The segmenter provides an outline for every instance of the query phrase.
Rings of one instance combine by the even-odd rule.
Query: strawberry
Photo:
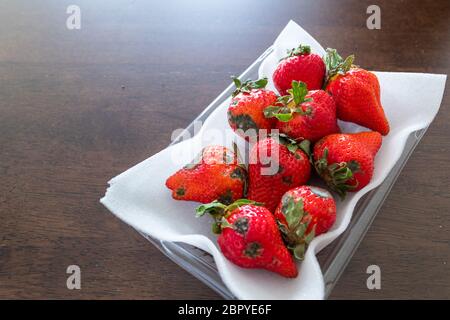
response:
[[[335,202],[331,194],[326,190],[318,187],[308,186],[304,185],[290,190],[284,194],[279,205],[274,214],[279,226],[283,238],[289,249],[293,251],[295,257],[302,260],[307,247],[314,237],[328,231],[334,223],[336,218],[336,207]]]
[[[325,65],[322,59],[319,55],[312,53],[309,46],[299,45],[299,47],[288,51],[288,55],[280,61],[273,74],[273,81],[276,88],[281,95],[286,95],[288,89],[290,89],[293,80],[300,81],[306,83],[308,90],[317,90],[322,88],[326,70]]]
[[[382,138],[381,134],[375,131],[370,131],[351,134],[333,134],[325,137],[315,144],[313,155],[315,162],[314,164],[317,172],[324,180],[332,190],[336,191],[343,198],[347,191],[358,191],[367,185],[370,181],[372,177],[374,168],[374,158],[382,143]]]
[[[226,258],[238,266],[245,268],[256,268],[265,269],[279,274],[285,277],[294,278],[299,274],[293,258],[285,246],[282,239],[274,217],[270,211],[256,203],[245,199],[241,199],[232,204],[227,206],[217,201],[201,206],[197,208],[197,216],[201,216],[207,213],[212,214],[216,221],[213,226],[216,233],[220,233],[218,240],[219,247]]]
[[[277,103],[277,96],[273,91],[264,89],[267,83],[267,78],[260,79],[256,81],[251,81],[249,80],[243,83],[239,79],[233,78],[236,88],[237,89],[233,92],[230,105],[228,109],[228,121],[232,129],[239,135],[247,139],[250,137],[258,135],[259,130],[263,129],[267,130],[266,134],[268,134],[274,125],[274,120],[266,118],[263,113],[264,109],[269,106]]]
[[[205,203],[218,199],[225,203],[230,203],[244,196],[247,176],[246,171],[238,162],[236,153],[222,146],[207,146],[202,151],[193,162],[185,166],[166,180],[166,185],[172,192],[172,198],[179,200],[195,201]]]
[[[324,59],[327,67],[327,80],[326,89],[333,97],[336,103],[337,109],[337,117],[342,120],[356,123],[372,130],[377,131],[383,135],[387,135],[390,131],[389,124],[381,104],[380,95],[380,86],[376,75],[368,71],[353,65],[354,55],[348,56],[345,60],[333,49],[327,49],[327,53]]]
[[[277,206],[283,194],[288,190],[294,187],[299,186],[307,182],[310,176],[311,167],[307,153],[309,152],[309,141],[305,140],[301,144],[297,144],[293,141],[289,141],[284,137],[273,137],[262,139],[254,145],[250,153],[248,169],[249,178],[248,199],[263,203],[272,213]]]
[[[318,90],[308,91],[305,83],[302,82],[292,81],[292,89],[288,90],[289,95],[278,98],[279,106],[270,106],[265,109],[264,113],[266,117],[270,118],[274,117],[278,120],[275,126],[281,132],[295,140],[302,140],[306,139],[314,142],[327,135],[334,133],[340,132],[337,122],[336,113],[336,106],[332,97],[326,92],[322,90]]]

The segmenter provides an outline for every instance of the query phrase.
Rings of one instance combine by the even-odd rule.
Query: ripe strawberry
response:
[[[290,190],[284,194],[279,205],[274,214],[278,222],[279,228],[284,239],[289,249],[293,251],[295,257],[302,260],[307,247],[314,237],[328,231],[334,223],[336,218],[336,207],[335,202],[331,194],[326,190],[318,187],[308,186],[304,185]]]
[[[332,97],[326,92],[322,90],[318,90],[308,91],[304,82],[292,81],[292,89],[288,90],[289,95],[278,98],[280,106],[270,106],[265,109],[264,113],[266,117],[270,118],[274,117],[278,120],[275,126],[281,132],[295,140],[308,140],[314,142],[327,135],[334,133],[340,132],[337,122],[336,113],[336,106]]]
[[[261,140],[254,145],[250,153],[248,169],[249,178],[248,199],[264,203],[266,208],[273,212],[277,206],[283,194],[288,190],[294,187],[304,184],[309,180],[311,167],[307,153],[309,152],[309,141],[305,140],[301,144],[297,144],[282,137],[272,137]],[[304,150],[307,150],[306,154]]]
[[[205,203],[218,199],[225,203],[230,203],[244,196],[247,176],[246,171],[243,167],[238,164],[236,153],[222,146],[207,146],[202,151],[193,162],[185,166],[166,180],[166,185],[172,192],[172,198],[179,200],[195,201]]]
[[[326,70],[325,65],[322,59],[319,55],[312,53],[309,46],[299,45],[299,47],[288,51],[288,56],[282,59],[273,73],[273,81],[276,88],[281,95],[286,95],[288,89],[290,89],[293,80],[300,81],[306,83],[308,90],[317,90],[322,88]]]
[[[238,266],[245,268],[256,268],[265,269],[279,274],[285,277],[292,278],[298,276],[298,271],[293,259],[283,242],[274,217],[270,211],[256,203],[245,199],[241,199],[232,204],[227,206],[216,201],[212,203],[201,206],[197,208],[197,216],[201,216],[207,213],[212,214],[216,221],[214,229],[216,233],[220,233],[218,240],[219,247],[226,258]]]
[[[387,135],[390,131],[389,124],[381,104],[380,95],[380,86],[376,75],[368,71],[353,65],[354,55],[348,56],[345,60],[333,49],[327,49],[325,60],[327,67],[327,82],[326,89],[333,97],[336,102],[337,110],[337,117],[342,120],[356,123],[372,130],[377,131],[383,135]]]
[[[382,143],[382,136],[377,132],[373,131],[350,134],[333,134],[325,137],[315,144],[313,154],[317,173],[322,177],[331,189],[335,191],[343,198],[347,191],[357,191],[363,188],[369,183],[372,177],[374,168],[374,158]]]
[[[253,136],[257,136],[260,129],[266,129],[268,134],[274,125],[274,120],[265,118],[263,111],[268,106],[276,104],[277,100],[277,95],[272,91],[264,89],[267,83],[267,77],[256,81],[247,81],[243,83],[238,79],[233,78],[236,88],[232,95],[231,103],[228,109],[228,121],[232,129],[239,135],[247,139]]]

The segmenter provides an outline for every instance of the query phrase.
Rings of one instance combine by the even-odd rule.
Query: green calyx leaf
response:
[[[269,118],[276,117],[279,121],[286,122],[290,121],[295,113],[302,115],[310,115],[312,111],[309,107],[305,112],[301,106],[304,102],[308,102],[313,100],[310,98],[305,98],[308,93],[307,87],[305,83],[293,80],[292,83],[292,88],[288,90],[288,95],[283,96],[279,97],[277,101],[277,105],[273,106],[269,106],[265,108],[264,112],[265,118]]]
[[[350,70],[353,64],[355,57],[353,54],[344,59],[338,54],[336,49],[327,48],[325,56],[323,58],[326,68],[326,81],[324,83],[325,87],[332,77],[338,74],[344,74]]]
[[[286,220],[289,229],[292,230],[296,229],[300,225],[305,214],[304,211],[303,201],[304,200],[300,199],[296,201],[293,197],[289,195],[285,195],[282,199],[282,206],[281,210]]]
[[[234,225],[230,224],[226,219],[227,218],[223,217],[220,220],[220,227],[222,231],[225,228],[229,228],[234,229]]]
[[[234,202],[226,207],[225,210],[227,213],[232,211],[242,206],[246,205],[250,205],[263,206],[263,203],[260,203],[252,200],[246,199],[239,199]]]
[[[263,112],[265,117],[268,118],[272,118],[274,117],[281,121],[289,121],[292,117],[292,113],[290,109],[286,107],[280,106],[269,106],[265,108]]]
[[[228,205],[218,200],[215,200],[211,202],[206,204],[202,204],[196,208],[196,217],[200,217],[208,213],[213,217],[219,219],[226,215],[230,212],[241,206],[249,204],[261,206],[264,204],[246,199],[239,199]]]
[[[212,233],[217,235],[222,233],[222,231],[224,228],[228,228],[235,229],[234,225],[230,224],[225,217],[221,217],[221,218],[213,222],[211,228]]]
[[[354,185],[350,185],[346,183],[353,177],[356,172],[360,171],[360,166],[358,162],[353,160],[348,162],[345,162],[328,164],[328,150],[326,147],[323,152],[322,158],[318,159],[314,164],[315,168],[317,172],[325,181],[329,187],[331,189],[337,193],[343,200],[345,197],[347,192],[353,190],[357,187],[357,183]]]
[[[296,48],[292,48],[294,49],[287,50],[287,56],[281,59],[282,60],[286,59],[290,57],[302,55],[311,53],[311,49],[310,46],[301,44]]]
[[[303,260],[306,250],[306,245],[303,243],[297,245],[291,249],[293,253],[295,258],[299,260]]]
[[[304,241],[305,239],[305,243],[309,245],[310,242],[314,239],[315,235],[315,233],[316,225],[314,225],[311,231],[306,235]]]
[[[302,140],[298,145],[300,149],[304,152],[310,157],[311,155],[311,142],[308,140]]]
[[[272,135],[273,138],[278,139],[279,143],[287,147],[287,148],[291,153],[296,154],[297,149],[301,149],[306,155],[310,156],[310,146],[311,144],[309,140],[303,140],[300,142],[298,142],[285,134],[281,133],[280,133],[276,135]]]
[[[236,87],[235,91],[232,93],[232,97],[234,97],[240,93],[245,92],[243,93],[248,93],[253,89],[260,89],[265,88],[268,82],[268,81],[267,77],[256,80],[257,81],[248,80],[242,83],[241,80],[236,77],[232,77],[234,83]]]
[[[200,217],[206,214],[207,213],[213,216],[220,216],[224,214],[227,207],[226,205],[216,200],[212,202],[207,204],[203,204],[197,207],[196,210],[196,217]]]
[[[212,233],[217,235],[221,233],[222,229],[221,228],[221,224],[218,222],[213,222],[211,226],[211,229]]]
[[[233,228],[235,227],[227,222],[226,218],[230,212],[242,206],[251,204],[252,205],[263,206],[263,204],[261,203],[246,199],[239,199],[229,205],[224,204],[216,200],[210,203],[201,205],[196,208],[196,217],[200,217],[208,213],[213,217],[214,221],[212,225],[212,232],[215,234],[220,234],[223,228]]]
[[[281,210],[285,217],[287,225],[283,224],[278,221],[278,226],[284,241],[289,249],[291,250],[296,258],[302,260],[307,247],[315,236],[315,225],[312,230],[308,232],[310,221],[310,217],[308,213],[304,211],[303,199],[296,200],[289,194],[283,196],[282,201],[282,206]]]
[[[292,144],[290,143],[286,145],[287,149],[292,153],[295,154],[298,149],[299,148],[297,144]]]
[[[315,236],[315,224],[313,228],[308,234],[307,234],[303,237],[303,241],[300,242],[293,246],[288,246],[288,247],[292,252],[295,258],[299,260],[304,260],[304,258],[307,248]]]
[[[299,82],[294,80],[293,82],[292,80],[292,88],[288,90],[288,92],[291,96],[296,106],[297,106],[305,101],[305,98],[308,92],[307,85],[303,82]]]
[[[275,116],[279,121],[286,122],[290,121],[293,117],[292,113],[278,113],[280,114],[275,114]]]

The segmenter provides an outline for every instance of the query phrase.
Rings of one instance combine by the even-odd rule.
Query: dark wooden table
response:
[[[112,216],[98,201],[103,195],[109,179],[168,145],[173,130],[185,126],[230,83],[230,75],[240,73],[270,45],[289,19],[297,21],[324,45],[339,48],[343,54],[356,53],[358,64],[374,70],[449,73],[450,57],[450,1],[375,1],[381,7],[381,30],[366,29],[366,9],[373,1],[172,1],[10,1],[0,2],[0,298],[218,298],[217,294],[170,261],[132,229]],[[450,108],[450,95],[448,85],[440,112],[403,171],[391,193],[330,298],[450,298]],[[382,273],[382,290],[369,291],[366,286],[366,267],[372,264],[380,265]],[[82,290],[66,289],[66,267],[73,264],[80,265],[82,272]],[[66,29],[66,7],[76,3],[81,9],[81,30]]]

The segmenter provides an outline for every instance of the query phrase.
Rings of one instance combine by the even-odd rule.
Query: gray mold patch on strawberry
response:
[[[282,178],[282,182],[287,185],[291,185],[293,181],[292,176],[283,176]]]
[[[352,170],[353,173],[356,173],[360,171],[360,167],[359,163],[355,160],[353,160],[348,162],[347,161],[347,165],[350,170]]]
[[[231,190],[229,189],[228,189],[221,195],[220,195],[218,199],[219,201],[220,202],[227,205],[232,203],[233,201],[233,195]]]
[[[233,115],[229,110],[228,115],[228,119],[230,123],[231,124],[238,129],[240,129],[246,132],[249,130],[258,130],[259,128],[258,126],[250,115],[246,114]]]
[[[244,255],[247,257],[254,258],[256,258],[262,255],[263,249],[260,243],[256,242],[251,242],[249,243],[248,243],[244,251]]]
[[[235,231],[242,235],[245,235],[248,230],[249,226],[248,218],[244,217],[240,217],[242,218],[239,218],[233,223]]]
[[[278,164],[278,169],[277,174],[281,174],[284,170],[284,167],[280,164]]]
[[[313,186],[310,186],[309,188],[313,193],[319,197],[324,198],[332,198],[332,195],[326,190],[325,189]]]
[[[242,181],[244,181],[246,178],[246,174],[243,168],[242,167],[238,167],[234,169],[230,175],[231,178],[234,179],[238,179]]]
[[[281,200],[282,208],[281,206],[281,211],[282,211],[285,216],[288,206],[291,201],[294,201],[293,197],[287,193],[285,194],[284,194]]]
[[[176,192],[177,196],[181,196],[180,197],[184,196],[186,191],[185,188],[181,187],[177,189]]]
[[[245,168],[241,166],[240,166],[233,170],[233,171],[230,175],[231,178],[233,179],[237,179],[242,182],[243,182],[243,193],[244,197],[246,197],[248,189],[248,187],[247,172]]]
[[[294,156],[297,160],[301,160],[302,158],[299,153],[296,152],[294,155]]]

